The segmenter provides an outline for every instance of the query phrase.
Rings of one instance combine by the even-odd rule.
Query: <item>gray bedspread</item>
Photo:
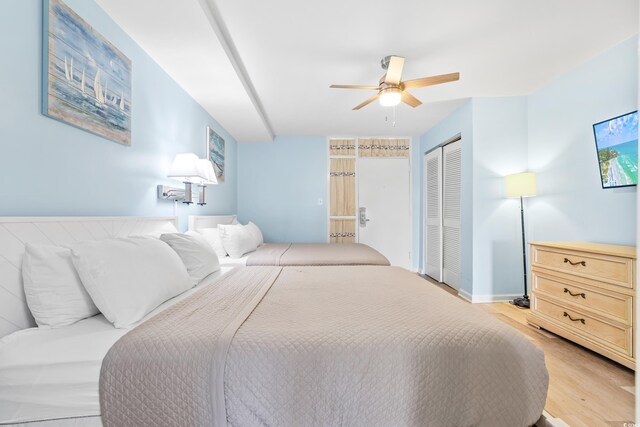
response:
[[[260,247],[247,259],[246,266],[319,266],[342,265],[390,265],[389,260],[379,252],[367,245],[356,243],[317,244],[279,243],[270,243]]]
[[[530,426],[542,415],[549,380],[542,352],[518,331],[401,268],[372,266],[338,267],[240,267],[222,279],[135,328],[114,345],[103,362],[100,389],[104,426]]]

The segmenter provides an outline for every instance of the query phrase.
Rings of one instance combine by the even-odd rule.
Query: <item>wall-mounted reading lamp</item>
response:
[[[169,174],[167,176],[183,182],[185,186],[184,190],[177,188],[159,185],[158,188],[158,197],[177,201],[181,200],[186,204],[192,204],[192,184],[197,184],[200,188],[198,205],[205,205],[205,194],[206,184],[217,184],[217,178],[213,169],[212,163],[206,159],[199,159],[194,153],[179,153],[175,157],[171,166]]]

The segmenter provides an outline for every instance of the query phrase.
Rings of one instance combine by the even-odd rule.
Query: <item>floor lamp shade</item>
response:
[[[509,175],[505,177],[506,191],[507,198],[531,197],[536,195],[537,190],[535,173],[531,172],[523,172],[525,173],[520,173]]]

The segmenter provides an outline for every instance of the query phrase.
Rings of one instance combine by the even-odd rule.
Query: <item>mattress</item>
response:
[[[100,415],[98,390],[99,376],[103,358],[116,341],[131,329],[116,329],[101,314],[62,328],[32,328],[19,331],[0,339],[0,425],[19,422],[96,416]],[[146,320],[215,281],[234,268],[224,265],[221,270],[210,275],[194,288],[162,304],[141,321]],[[78,418],[77,425],[95,424],[95,419]],[[63,425],[74,425],[72,420],[64,420]]]

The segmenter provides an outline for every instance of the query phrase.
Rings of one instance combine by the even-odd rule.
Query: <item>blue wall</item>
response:
[[[241,222],[253,221],[262,229],[266,242],[327,242],[327,139],[323,137],[277,137],[274,142],[244,143],[238,145],[238,215]],[[324,201],[322,205],[317,205],[320,198]]]
[[[505,199],[505,175],[527,171],[527,97],[473,98],[473,202],[472,206],[473,218],[473,297],[486,300],[488,295],[509,299],[523,292],[523,276],[521,226],[519,200]]]
[[[601,188],[592,124],[638,109],[638,43],[635,37],[611,49],[545,86],[529,96],[529,167],[537,173],[539,195],[530,201],[529,226],[531,240],[582,240],[618,244],[634,245],[636,241],[636,187],[605,190]]]
[[[472,205],[473,201],[472,197],[474,185],[472,173],[472,166],[474,147],[473,122],[473,100],[470,100],[434,127],[420,138],[419,159],[415,159],[415,164],[420,165],[413,170],[420,175],[420,186],[416,191],[414,187],[414,198],[419,196],[420,202],[419,212],[414,212],[414,216],[423,218],[424,196],[422,184],[424,179],[423,157],[425,153],[442,144],[456,135],[461,133],[462,155],[462,169],[461,176],[462,182],[461,205],[461,265],[460,288],[471,293],[473,277],[473,253],[472,248],[473,238]],[[419,232],[420,250],[420,270],[424,270],[424,221],[421,218]],[[414,237],[418,231],[414,229]]]
[[[156,199],[156,184],[182,185],[165,177],[173,157],[177,152],[194,152],[204,158],[206,149],[205,128],[211,125],[226,141],[226,180],[224,184],[208,187],[208,206],[180,206],[178,212],[184,225],[188,214],[234,213],[237,207],[236,156],[236,141],[185,92],[92,0],[66,0],[67,4],[101,34],[132,60],[133,75],[132,88],[132,147],[126,147],[52,119],[41,114],[42,0],[4,0],[0,21],[3,35],[0,39],[3,65],[0,69],[0,139],[3,151],[0,160],[0,216],[89,215],[173,215],[173,203]]]

